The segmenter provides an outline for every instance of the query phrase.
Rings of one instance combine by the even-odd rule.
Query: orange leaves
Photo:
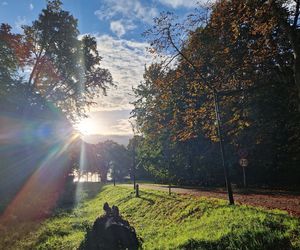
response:
[[[245,1],[235,0],[229,1],[217,1],[213,8],[207,26],[200,26],[189,33],[181,48],[176,69],[160,71],[165,67],[153,64],[152,76],[148,76],[147,81],[151,82],[150,86],[152,93],[151,103],[145,103],[145,109],[149,105],[155,108],[152,113],[158,123],[156,127],[160,129],[166,127],[172,136],[181,140],[187,140],[201,134],[207,136],[213,141],[217,140],[213,102],[209,88],[213,88],[220,92],[247,90],[258,85],[262,81],[271,78],[274,66],[279,61],[276,57],[282,49],[279,44],[282,38],[278,33],[278,19],[272,14],[270,5],[263,1],[256,0],[252,1]],[[242,116],[242,105],[240,101],[241,96],[237,95],[230,97],[224,97],[221,102],[222,111],[221,115],[225,121],[224,125],[227,135],[233,135],[253,125],[251,121]],[[175,45],[164,40],[165,50]],[[170,28],[175,30],[176,26]],[[234,105],[238,108],[233,109]]]
[[[0,40],[4,42],[12,51],[14,56],[18,63],[21,67],[25,66],[25,63],[28,58],[30,54],[30,44],[24,41],[22,36],[18,34],[15,34],[11,33],[11,28],[10,26],[6,24],[2,24],[0,28]]]
[[[229,53],[229,48],[227,47],[225,47],[223,51],[225,52],[223,53],[227,53],[225,54]]]

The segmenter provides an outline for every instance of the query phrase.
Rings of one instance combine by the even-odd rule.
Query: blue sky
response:
[[[128,122],[129,113],[132,108],[130,102],[134,100],[132,88],[138,85],[142,78],[145,64],[149,64],[151,61],[150,55],[146,52],[147,43],[141,34],[153,24],[153,18],[157,16],[163,11],[170,11],[175,13],[179,18],[183,18],[195,8],[197,0],[90,0],[63,0],[63,9],[70,11],[73,16],[78,19],[78,25],[81,34],[91,34],[97,38],[99,52],[103,58],[102,67],[108,68],[111,72],[114,80],[118,85],[117,89],[109,89],[107,97],[101,97],[97,100],[98,104],[90,110],[90,118],[83,122],[90,127],[89,134],[116,134],[123,135],[131,133],[131,128]],[[30,24],[33,20],[37,19],[41,9],[45,7],[47,1],[39,0],[0,0],[0,23],[6,23],[10,24],[15,32],[21,32],[21,25],[26,24]]]
[[[81,33],[90,33],[107,34],[113,36],[121,37],[125,39],[133,39],[138,41],[142,41],[141,33],[146,29],[150,27],[152,22],[153,17],[158,16],[161,11],[171,11],[175,13],[180,17],[183,16],[196,6],[196,0],[154,0],[150,1],[140,0],[63,0],[63,8],[69,11],[78,19],[79,29]],[[19,31],[22,24],[29,24],[38,17],[41,9],[45,7],[45,1],[41,0],[0,0],[0,23],[5,22],[11,24],[15,30]]]

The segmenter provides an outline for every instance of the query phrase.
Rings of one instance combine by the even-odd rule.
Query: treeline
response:
[[[119,181],[123,181],[125,177],[129,177],[131,172],[132,166],[132,152],[128,150],[125,146],[119,144],[113,141],[109,140],[95,144],[90,144],[78,139],[72,146],[70,151],[72,166],[72,171],[70,171],[75,173],[78,180],[84,175],[88,173],[98,174],[102,182],[106,183],[108,175],[110,178],[110,180]]]
[[[239,165],[239,152],[243,152],[249,163],[246,169],[248,183],[252,185],[291,186],[299,185],[300,175],[300,46],[299,11],[299,1],[258,1],[221,0],[209,7],[199,7],[183,23],[178,23],[176,16],[170,13],[162,13],[160,17],[155,19],[155,25],[145,33],[151,46],[149,51],[162,59],[153,63],[145,69],[143,82],[135,89],[136,99],[133,112],[141,136],[135,138],[139,141],[137,149],[137,160],[158,179],[183,184],[212,185],[224,185],[224,177],[220,152],[214,101],[217,97],[220,110],[221,129],[225,151],[226,161],[233,183],[242,184],[242,169]]]

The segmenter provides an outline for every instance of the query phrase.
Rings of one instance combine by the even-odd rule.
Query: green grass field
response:
[[[109,185],[102,188],[96,195],[86,194],[84,200],[73,209],[56,211],[52,218],[45,221],[40,225],[28,225],[20,226],[13,232],[6,231],[1,237],[0,244],[0,249],[77,249],[84,238],[86,229],[92,225],[97,216],[101,215],[104,202],[119,206],[122,216],[135,227],[138,235],[143,241],[143,249],[248,249],[268,249],[273,250],[300,249],[300,220],[289,216],[285,213],[280,211],[269,211],[247,206],[227,206],[227,201],[182,195],[175,195],[169,196],[168,193],[149,190],[141,190],[140,198],[136,198],[131,188],[119,186],[114,187]],[[30,228],[31,233],[23,233]]]

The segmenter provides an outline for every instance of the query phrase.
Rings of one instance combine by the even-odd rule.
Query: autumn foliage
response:
[[[217,144],[219,138],[216,129],[216,119],[213,93],[217,93],[221,112],[220,116],[226,153],[231,174],[236,182],[240,182],[241,169],[238,163],[240,149],[246,149],[250,164],[248,169],[250,182],[254,184],[259,183],[278,185],[297,183],[300,173],[297,167],[300,163],[299,152],[300,138],[299,129],[300,119],[298,106],[300,102],[297,75],[300,69],[297,65],[297,50],[300,42],[296,46],[287,30],[299,36],[298,20],[296,24],[289,24],[290,20],[298,19],[299,4],[296,0],[292,10],[287,9],[285,1],[224,1],[219,1],[208,8],[199,7],[184,23],[176,23],[176,17],[170,13],[164,13],[155,20],[155,25],[145,33],[152,47],[149,51],[165,59],[158,63],[154,63],[145,70],[144,81],[135,90],[137,98],[133,112],[144,138],[140,151],[140,158],[150,170],[162,177],[164,171],[171,173],[174,182],[218,183],[222,184],[222,172]],[[167,157],[161,157],[166,150],[169,152]]]

